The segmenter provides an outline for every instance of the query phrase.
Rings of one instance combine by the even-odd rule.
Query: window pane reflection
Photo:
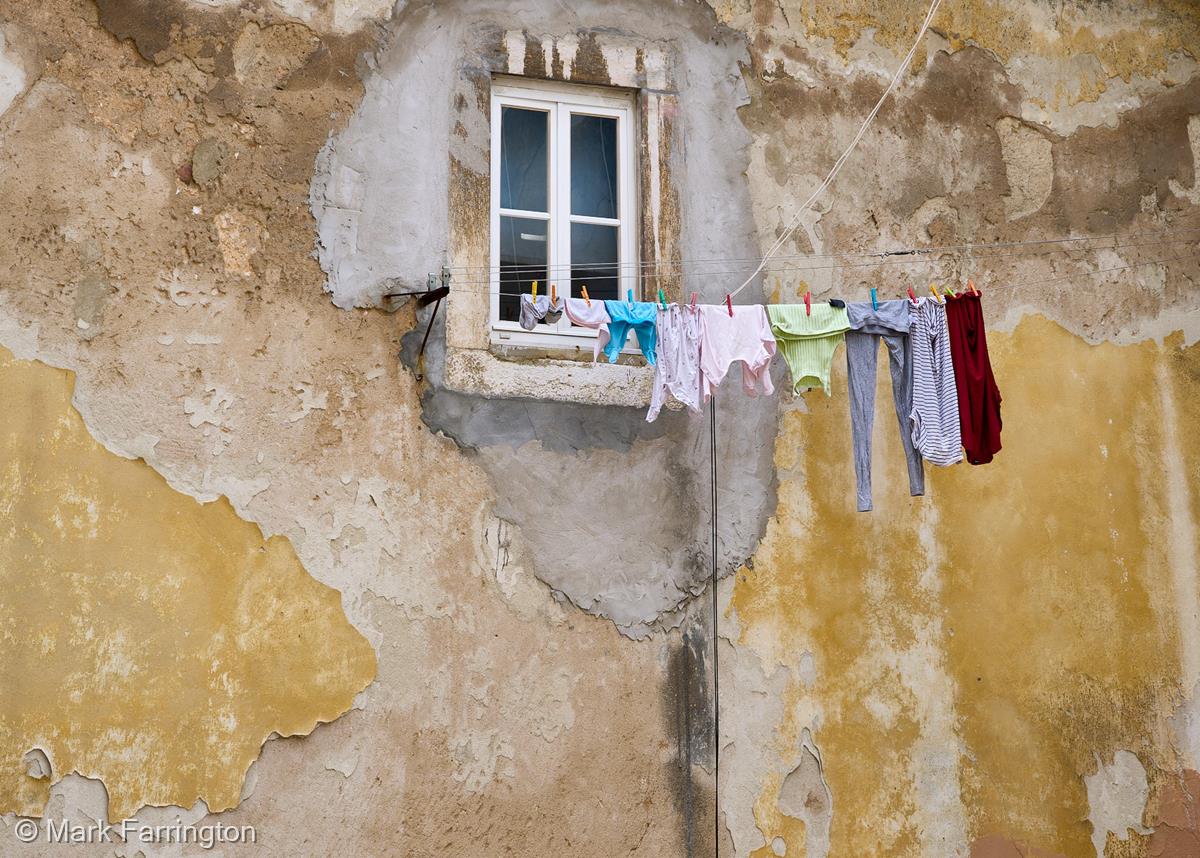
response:
[[[502,216],[500,220],[500,320],[519,321],[519,294],[529,291],[533,280],[539,281],[539,294],[547,294],[548,221]]]
[[[505,106],[501,110],[501,207],[529,211],[548,212],[548,112]]]
[[[617,122],[616,118],[571,114],[571,214],[595,217],[617,218]]]
[[[614,300],[619,298],[619,271],[616,265],[618,258],[618,227],[601,225],[573,223],[571,229],[572,295],[581,295],[581,287],[586,286],[592,299]]]

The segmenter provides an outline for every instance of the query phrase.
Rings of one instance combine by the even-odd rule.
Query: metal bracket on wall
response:
[[[450,269],[444,265],[441,270],[439,287],[439,276],[432,273],[428,273],[426,289],[422,291],[412,291],[387,293],[382,297],[387,298],[417,296],[417,304],[418,308],[426,306],[430,303],[434,303],[433,310],[430,315],[417,357],[415,378],[419,381],[423,380],[424,374],[423,356],[438,310],[443,299],[448,296],[450,289]]]

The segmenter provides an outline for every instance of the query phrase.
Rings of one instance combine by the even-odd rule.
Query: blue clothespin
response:
[[[877,293],[876,288],[870,288],[870,295],[872,306],[874,310],[878,310],[878,306]]]
[[[634,299],[633,298],[633,292],[630,288],[627,292],[627,301],[632,304]]]

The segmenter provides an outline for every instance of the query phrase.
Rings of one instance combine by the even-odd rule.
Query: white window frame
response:
[[[490,340],[494,344],[570,348],[578,348],[597,336],[594,330],[572,326],[564,313],[558,324],[539,323],[533,331],[526,331],[515,321],[500,321],[500,216],[505,215],[548,221],[547,258],[550,282],[539,284],[539,294],[550,294],[550,283],[557,283],[559,296],[583,297],[572,292],[570,273],[570,223],[590,223],[618,226],[619,295],[623,297],[632,289],[635,300],[640,300],[640,284],[637,275],[637,161],[634,93],[607,88],[554,83],[518,78],[495,78],[491,91],[490,308]],[[500,208],[501,108],[509,105],[548,112],[549,214]],[[570,118],[573,113],[617,118],[618,218],[610,219],[570,214]]]

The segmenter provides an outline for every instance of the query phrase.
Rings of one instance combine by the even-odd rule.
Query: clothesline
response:
[[[643,302],[521,295],[520,325],[532,331],[542,322],[555,325],[564,314],[572,324],[596,331],[594,361],[602,354],[612,363],[618,360],[632,334],[654,374],[646,420],[653,423],[671,398],[695,414],[710,400],[737,363],[741,365],[741,385],[748,396],[771,395],[776,391],[770,368],[776,353],[787,362],[794,394],[805,388],[820,388],[829,396],[833,387],[831,368],[835,354],[845,341],[859,511],[870,510],[870,440],[879,339],[887,343],[895,400],[913,495],[924,494],[923,460],[945,466],[962,461],[964,446],[971,464],[985,464],[999,449],[999,396],[988,360],[982,313],[982,293],[973,287],[956,296],[936,299],[914,296],[892,300],[809,302],[802,304],[658,304]]]
[[[833,253],[820,253],[772,256],[775,261],[795,261],[838,258],[878,258],[882,260],[889,257],[954,253],[973,256],[976,250],[1003,249],[1061,244],[1089,243],[1114,239],[1132,239],[1154,236],[1195,234],[1200,233],[1200,226],[1191,226],[1186,229],[1172,229],[1137,232],[1120,232],[1087,236],[1071,236],[1011,242],[977,243],[923,247],[895,248],[877,251],[852,251]],[[711,257],[691,260],[650,260],[635,262],[597,263],[587,267],[594,269],[642,270],[654,267],[673,266],[679,270],[689,266],[756,262],[760,257]],[[491,274],[526,270],[535,272],[569,270],[575,266],[569,264],[551,265],[447,266],[452,274]],[[1200,215],[1189,215],[1186,220]]]
[[[772,273],[844,270],[906,264],[951,265],[955,260],[883,260],[878,262],[827,266],[772,266],[764,270]],[[1188,254],[1160,259],[1147,260],[1116,267],[1099,269],[1087,272],[1077,272],[1052,278],[1048,281],[1034,281],[1031,285],[1090,276],[1149,265],[1156,265],[1200,257],[1199,249],[1196,254]],[[453,284],[453,291],[483,294],[497,294],[490,280],[455,280]],[[1180,244],[1187,243],[1190,239],[1175,240],[1129,244],[1079,250],[1113,250],[1122,248]],[[1063,251],[1047,251],[1039,254],[994,254],[975,257],[971,261],[994,259],[1036,258]],[[718,272],[682,273],[670,276],[684,279],[724,276],[734,272]],[[501,289],[498,293],[503,296],[517,296],[527,293],[528,289],[513,291]],[[644,274],[646,278],[667,279],[668,275]],[[539,287],[542,293],[549,292],[549,284],[542,283]],[[614,278],[590,277],[593,281]],[[1007,286],[1011,284],[993,284]],[[463,288],[473,286],[479,288]]]
[[[1040,258],[1058,253],[1084,252],[1187,243],[1197,238],[1180,238],[1140,242],[1130,242],[1092,247],[1080,247],[1060,248],[1033,253],[1028,252],[979,254],[966,259],[960,257],[950,258],[889,258],[872,261],[829,265],[773,265],[766,268],[769,272],[792,271],[827,271],[905,265],[950,265],[963,262],[975,262],[987,260]],[[653,279],[696,278],[723,276],[741,273],[737,271],[687,271],[682,268],[675,268],[657,272],[646,271],[616,274],[591,274],[597,270],[604,271],[603,265],[574,266],[589,271],[589,279],[613,279],[619,276],[640,276]],[[457,280],[458,285],[490,285],[495,281],[482,279]],[[522,266],[520,273],[541,275],[547,270],[543,267],[532,267]],[[512,269],[506,268],[504,273],[514,273]],[[1194,231],[1200,238],[1200,229]],[[555,278],[551,277],[548,282],[553,283]],[[491,291],[486,288],[477,291]],[[568,274],[562,279],[570,279]]]

